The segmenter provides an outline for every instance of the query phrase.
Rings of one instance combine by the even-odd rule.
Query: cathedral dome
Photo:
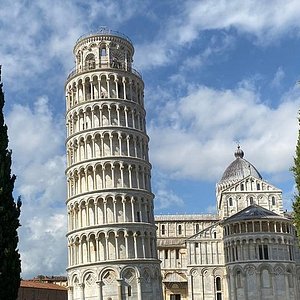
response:
[[[241,150],[239,145],[237,149],[234,154],[234,155],[236,159],[227,167],[219,183],[220,184],[227,182],[236,182],[243,179],[244,178],[248,177],[250,175],[259,179],[262,179],[262,177],[255,167],[249,162],[242,157],[244,157],[244,153],[242,149]]]

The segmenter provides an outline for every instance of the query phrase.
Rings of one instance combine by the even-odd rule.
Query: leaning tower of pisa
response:
[[[102,27],[98,32],[82,36],[76,43],[73,51],[75,56],[75,68],[69,75],[65,84],[67,137],[66,143],[67,155],[67,167],[66,171],[68,191],[67,201],[68,217],[68,260],[69,300],[89,300],[162,299],[160,267],[160,262],[157,258],[156,239],[156,230],[153,213],[153,196],[151,192],[150,177],[151,167],[148,157],[148,138],[145,127],[144,88],[142,77],[132,66],[134,48],[129,38],[122,34]]]

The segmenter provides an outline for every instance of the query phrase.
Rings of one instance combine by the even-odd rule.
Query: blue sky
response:
[[[147,128],[150,139],[150,157],[153,168],[152,179],[156,214],[179,213],[210,213],[215,211],[215,185],[231,161],[238,140],[245,153],[245,158],[255,165],[265,179],[283,190],[285,208],[290,210],[294,186],[292,174],[288,169],[292,166],[298,128],[297,117],[300,101],[300,86],[296,84],[300,77],[300,59],[298,54],[300,46],[300,1],[275,1],[262,0],[178,1],[174,0],[156,1],[146,0],[142,1],[82,0],[70,1],[48,0],[40,1],[2,0],[0,11],[0,60],[6,100],[5,114],[9,130],[10,146],[13,151],[13,170],[17,176],[15,195],[22,195],[23,203],[21,220],[22,226],[19,230],[23,277],[28,278],[41,274],[51,275],[64,274],[66,266],[66,187],[64,174],[65,158],[64,85],[67,75],[74,66],[72,50],[78,37],[105,25],[130,37],[135,47],[134,66],[144,75],[147,116]]]

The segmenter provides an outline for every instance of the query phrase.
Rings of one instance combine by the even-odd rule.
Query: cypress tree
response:
[[[299,236],[300,230],[300,180],[300,128],[298,131],[298,137],[295,154],[294,161],[294,165],[291,169],[294,175],[296,190],[294,197],[293,206],[293,212],[294,210],[293,217],[294,223]],[[300,116],[298,119],[298,123],[300,126]]]
[[[8,140],[7,127],[4,121],[3,106],[4,108],[4,100],[3,85],[1,79],[1,65],[0,68],[0,300],[15,300],[17,299],[20,282],[21,262],[17,247],[18,245],[18,235],[17,230],[20,225],[19,220],[21,201],[19,197],[16,204],[13,197],[13,190],[16,177],[15,175],[11,175],[11,152],[8,148]]]

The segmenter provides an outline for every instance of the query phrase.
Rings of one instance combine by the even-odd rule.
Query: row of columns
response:
[[[148,161],[148,141],[140,137],[131,134],[111,133],[107,133],[102,135],[99,134],[94,137],[90,135],[83,137],[78,141],[77,139],[71,140],[67,143],[67,162],[69,166],[78,162],[82,162],[88,159],[99,158],[113,156],[124,156],[138,158]]]
[[[70,82],[67,88],[66,93],[67,109],[71,109],[73,106],[85,101],[106,98],[113,98],[131,100],[140,104],[144,103],[143,102],[143,89],[142,85],[129,78],[123,77],[118,77],[115,75],[110,76],[108,75],[99,75],[92,78],[85,78],[85,83],[80,79],[76,82]]]
[[[117,279],[117,300],[124,300],[122,291],[124,287],[122,285],[123,279]],[[95,298],[95,299],[100,300],[107,300],[103,298],[103,286],[105,285],[103,281],[97,281],[96,283],[98,286],[98,294]],[[80,298],[76,298],[76,300],[85,300],[85,284],[83,283],[79,284],[78,285],[78,286],[80,290]],[[69,286],[68,289],[68,300],[75,300],[74,297],[74,286]],[[140,280],[137,281],[139,282],[138,289],[138,300],[142,300],[141,293],[141,284]]]
[[[297,278],[290,270],[284,271],[280,273],[276,273],[276,268],[264,268],[256,269],[253,267],[248,271],[242,272],[238,269],[232,271],[227,275],[228,279],[229,296],[231,300],[248,299],[264,300],[266,296],[275,300],[287,299],[292,300],[298,299],[299,291],[297,287],[298,283]]]
[[[221,256],[222,250],[219,248],[223,245],[219,242],[221,241],[213,240],[215,241],[192,242],[188,243],[189,251],[188,250],[189,256],[189,264],[214,264],[219,265],[217,264],[223,263],[222,254]]]
[[[195,299],[204,300],[208,298],[211,299],[218,299],[216,300],[223,299],[227,299],[226,294],[226,287],[225,282],[221,276],[217,276],[211,275],[195,272],[188,276],[188,299],[194,300]],[[220,288],[222,289],[217,289],[216,282],[218,277]]]
[[[79,238],[75,236],[71,238],[69,237],[71,240],[68,245],[69,255],[69,266],[74,266],[74,265],[112,260],[120,259],[157,258],[156,245],[156,240],[153,233],[146,232],[142,234],[140,232],[118,231],[117,233],[113,232],[99,232],[96,238],[93,234],[88,237],[84,235]]]
[[[224,228],[224,235],[226,236],[243,233],[262,232],[283,233],[293,234],[294,232],[293,225],[289,222],[275,221],[271,221],[253,220],[255,221],[240,222],[232,224],[225,225]]]
[[[271,243],[267,242],[264,243],[252,241],[254,242],[244,241],[246,242],[225,242],[224,246],[226,261],[229,262],[251,260],[283,260],[290,261],[294,260],[294,254],[293,245],[291,242],[288,244],[275,243],[275,242]]]
[[[113,126],[131,128],[141,131],[145,132],[145,114],[143,110],[139,110],[136,108],[132,108],[127,106],[115,104],[113,105],[108,105],[106,104],[99,108],[98,106],[94,107],[95,108],[87,107],[82,111],[70,113],[67,117],[67,130],[68,136],[75,134],[84,130],[93,129],[101,127]]]
[[[68,206],[68,225],[69,231],[89,226],[113,223],[144,222],[147,223],[153,223],[154,219],[153,214],[153,207],[152,200],[145,201],[141,199],[137,199],[133,197],[129,198],[118,198],[96,199],[88,202],[84,202],[79,205],[78,202]]]
[[[78,194],[106,189],[126,188],[127,189],[140,189],[150,191],[151,189],[150,169],[139,165],[116,163],[114,165],[110,163],[106,163],[105,165],[97,164],[95,167],[89,166],[86,169],[82,168],[79,170],[72,170],[67,172],[68,191],[68,197],[72,197]]]

